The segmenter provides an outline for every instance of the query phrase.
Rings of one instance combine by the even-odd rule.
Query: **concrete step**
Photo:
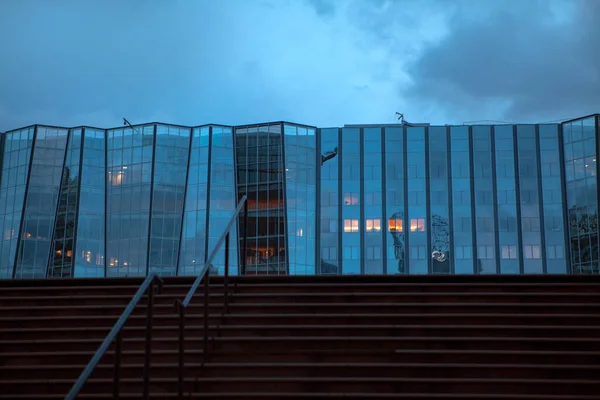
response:
[[[582,365],[597,366],[600,355],[600,351],[575,351],[553,350],[542,351],[538,350],[529,351],[515,350],[485,350],[403,349],[374,349],[362,350],[354,348],[337,350],[323,349],[314,350],[292,349],[286,350],[228,351],[224,350],[210,354],[210,361],[215,362],[232,363],[251,360],[255,362],[276,363],[294,362],[303,363],[317,363],[322,362],[345,363],[357,362],[374,363],[378,362],[395,363],[467,363],[513,364],[517,361],[527,364],[568,365]],[[69,365],[86,365],[94,354],[96,349],[83,351],[65,351],[7,352],[0,353],[1,366],[6,367],[10,366]],[[178,350],[172,350],[152,350],[152,363],[178,363]],[[122,363],[140,364],[145,361],[143,350],[130,350],[123,348],[122,353]],[[185,350],[184,358],[186,363],[199,363],[203,361],[203,353],[200,347],[188,347]],[[100,363],[112,366],[114,362],[114,352],[109,349]]]
[[[222,393],[224,388],[232,393],[281,392],[296,393],[323,392],[338,393],[359,392],[410,393],[414,395],[418,393],[472,393],[569,395],[597,395],[600,391],[600,382],[597,378],[592,380],[578,379],[493,379],[469,378],[402,378],[336,377],[282,378],[260,377],[210,377],[184,380],[184,391],[201,391],[205,393]],[[27,380],[0,380],[0,385],[3,389],[2,395],[31,394],[66,393],[75,381],[71,379],[61,379],[39,380],[29,379]],[[150,391],[162,393],[175,393],[177,389],[177,378],[155,378],[150,381]],[[110,393],[112,389],[112,379],[89,379],[81,393]],[[143,389],[143,380],[124,378],[119,381],[122,392],[134,392],[141,393]]]
[[[359,302],[374,303],[528,303],[600,303],[600,293],[542,293],[530,292],[519,293],[505,292],[452,292],[442,293],[420,292],[349,292],[265,293],[260,292],[234,293],[232,287],[230,292],[231,300],[237,303],[273,303],[277,304],[294,302],[309,303],[355,303]],[[77,305],[127,305],[135,293],[133,289],[131,293],[123,294],[60,294],[39,296],[33,295],[11,295],[0,297],[0,307],[72,306]],[[154,297],[155,304],[172,304],[175,299],[182,299],[186,296],[183,292],[179,295],[172,293],[157,293]],[[224,295],[221,290],[209,293],[210,302],[222,303]],[[194,303],[203,303],[203,291],[198,291],[194,297]],[[140,304],[147,304],[147,296],[143,295]]]
[[[210,324],[253,325],[415,325],[472,325],[476,324],[489,325],[553,325],[600,326],[600,314],[567,313],[563,314],[509,313],[449,313],[442,312],[422,314],[412,313],[327,313],[249,314],[224,314],[218,306],[216,310],[210,309],[209,320]],[[75,327],[112,327],[117,320],[119,314],[113,315],[66,315],[31,317],[8,317],[0,316],[0,329],[18,329]],[[178,325],[178,315],[174,313],[168,314],[155,314],[153,320],[155,326],[169,326]],[[146,316],[143,311],[131,315],[127,322],[127,326],[146,326]],[[194,310],[185,314],[186,324],[203,324],[203,315]]]
[[[467,363],[408,363],[360,362],[334,363],[329,362],[313,363],[301,363],[279,362],[275,363],[245,362],[226,363],[211,362],[207,363],[185,363],[186,377],[213,377],[217,378],[226,376],[245,377],[297,377],[301,378],[318,377],[341,377],[428,378],[488,378],[519,379],[525,376],[529,379],[581,379],[590,380],[597,379],[600,370],[600,366],[578,365],[512,364]],[[4,379],[76,379],[85,368],[85,364],[65,364],[67,365],[21,366],[0,367],[0,376]],[[161,363],[153,362],[151,372],[151,377],[178,378],[178,363]],[[121,364],[120,371],[120,378],[137,378],[143,374],[144,363],[137,364]],[[109,364],[102,364],[95,369],[91,377],[109,379],[114,378],[114,366]]]
[[[209,329],[209,336],[302,336],[306,335],[327,336],[350,336],[357,337],[366,336],[373,337],[380,336],[384,337],[393,336],[440,336],[453,337],[457,336],[482,337],[550,337],[573,338],[600,338],[600,326],[564,325],[438,325],[434,324],[418,325],[401,325],[383,324],[371,325],[349,324],[309,325],[276,325],[272,324],[252,325],[220,325],[210,324]],[[0,340],[71,339],[83,338],[94,339],[104,339],[112,327],[107,324],[106,326],[84,327],[28,328],[20,328],[0,329]],[[159,325],[153,327],[153,337],[177,337],[179,330],[179,325]],[[125,326],[122,334],[124,338],[144,337],[147,328],[143,325]],[[204,334],[204,325],[187,323],[184,330],[185,335],[200,336]]]
[[[561,314],[561,313],[600,314],[600,303],[368,303],[364,302],[356,303],[284,303],[280,304],[272,303],[239,303],[234,301],[230,305],[229,309],[231,313],[246,313],[285,314],[310,313],[314,314],[331,313],[399,313],[403,314],[452,313],[481,313],[485,314],[506,313]],[[68,315],[72,316],[97,315],[121,315],[126,305],[108,305],[39,306],[0,307],[0,314],[4,317],[23,317]],[[155,314],[175,314],[174,304],[156,304],[153,309]],[[203,313],[204,303],[195,302],[201,299],[195,299],[188,307],[185,312],[194,313]],[[141,303],[134,309],[135,314],[146,313],[147,304]],[[208,307],[216,312],[223,310],[223,303],[210,303]]]
[[[293,349],[316,350],[321,348],[338,349],[384,349],[389,350],[412,349],[445,349],[510,350],[551,350],[555,348],[576,351],[600,351],[600,338],[515,337],[422,337],[385,337],[381,336],[365,337],[339,336],[276,336],[265,337],[253,336],[230,336],[210,338],[211,345],[216,352],[224,350],[229,351],[235,350],[243,352],[251,350],[259,350],[263,351],[276,349],[280,351]],[[101,339],[59,339],[21,340],[0,340],[0,352],[36,352],[52,349],[56,351],[87,351],[96,349],[102,341]],[[178,342],[177,337],[155,337],[152,343],[153,350],[177,350]],[[134,350],[144,349],[145,338],[123,338],[123,348]],[[201,348],[203,340],[201,336],[186,336],[186,345],[190,348]]]

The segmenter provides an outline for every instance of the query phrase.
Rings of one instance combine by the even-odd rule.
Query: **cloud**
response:
[[[600,111],[600,2],[591,1],[537,1],[523,2],[516,8],[512,2],[498,3],[493,7],[471,7],[474,2],[464,2],[459,10],[449,20],[448,34],[436,44],[426,48],[408,70],[414,85],[401,93],[417,103],[441,110],[445,118],[457,122],[473,119],[500,119],[526,122],[574,117]]]
[[[444,123],[480,119],[535,119],[579,115],[599,110],[598,69],[599,45],[598,2],[554,0],[521,2],[518,8],[511,2],[498,1],[392,0],[271,0],[173,1],[137,0],[127,1],[25,0],[5,4],[0,19],[0,42],[4,62],[0,63],[0,131],[40,122],[71,126],[82,124],[110,127],[121,123],[121,116],[136,124],[161,117],[167,122],[189,125],[209,123],[240,124],[284,119],[319,126],[338,126],[348,123],[388,123],[394,121],[394,111],[403,112],[408,120]]]

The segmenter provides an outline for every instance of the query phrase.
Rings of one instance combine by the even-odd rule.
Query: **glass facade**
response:
[[[595,116],[574,121],[563,125],[563,135],[565,178],[566,182],[566,210],[568,218],[568,229],[570,261],[573,273],[599,273],[598,258],[598,199],[597,164],[596,160],[598,148],[598,118]]]
[[[216,125],[188,127],[155,123],[111,129],[34,126],[0,134],[0,231],[0,279],[145,276],[151,272],[166,276],[198,275],[242,196],[248,196],[247,227],[243,214],[230,232],[230,274],[312,275],[317,274],[536,274],[600,273],[598,210],[598,114],[558,124],[432,126],[424,124],[356,125],[319,129],[310,126],[281,122],[231,127]],[[220,249],[211,265],[211,274],[224,274],[224,249]],[[241,252],[245,227],[249,231],[245,255]]]
[[[286,211],[283,158],[283,124],[278,123],[255,126],[239,127],[235,129],[237,164],[237,171],[238,197],[246,195],[248,199],[248,241],[245,254],[246,268],[245,274],[261,274],[284,275],[288,274],[287,265],[286,242]]]

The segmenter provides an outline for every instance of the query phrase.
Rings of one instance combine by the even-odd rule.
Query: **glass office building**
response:
[[[599,114],[557,124],[431,126],[427,124],[347,125],[340,128],[324,128],[281,122],[242,126],[210,125],[191,127],[154,123],[110,129],[86,127],[66,128],[37,125],[0,134],[0,185],[0,278],[91,277],[143,276],[153,272],[165,276],[198,274],[243,195],[248,197],[248,239],[245,255],[242,251],[243,217],[231,232],[230,273],[235,274],[304,275],[321,274],[538,274],[599,273],[598,212],[598,187]],[[222,248],[213,264],[212,272],[222,274],[225,254]]]

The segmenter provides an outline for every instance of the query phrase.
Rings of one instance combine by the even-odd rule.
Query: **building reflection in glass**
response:
[[[33,150],[30,176],[25,201],[25,212],[23,216],[22,231],[17,249],[17,260],[15,268],[15,278],[46,278],[49,263],[55,219],[61,184],[63,177],[63,170],[68,134],[68,130],[39,126],[36,132]]]
[[[598,207],[596,165],[597,154],[595,153],[596,127],[596,117],[592,117],[581,120],[577,120],[563,125],[563,132],[567,201],[568,223],[572,272],[577,273],[600,273],[598,247]]]
[[[340,236],[340,230],[339,226],[341,225],[339,203],[340,192],[339,189],[339,154],[336,152],[337,157],[329,159],[323,163],[321,167],[320,186],[321,193],[320,210],[320,238],[319,242],[321,259],[320,274],[338,274],[340,270],[339,244]],[[339,148],[339,128],[326,128],[320,130],[320,142],[321,152],[325,154]],[[347,201],[359,201],[350,194],[348,199],[343,200],[345,204]],[[345,225],[342,229],[346,229]]]
[[[407,274],[406,258],[405,229],[406,224],[405,215],[405,161],[405,137],[403,127],[387,127],[384,129],[385,155],[385,203],[384,218],[387,222],[387,239],[386,237],[387,248],[385,253],[387,265],[387,274]]]
[[[239,127],[235,129],[238,183],[238,196],[248,195],[248,242],[246,250],[246,269],[245,274],[266,274],[283,275],[288,274],[286,254],[284,185],[282,128],[282,124],[278,123],[270,125]],[[243,232],[243,217],[240,217],[240,232]]]

